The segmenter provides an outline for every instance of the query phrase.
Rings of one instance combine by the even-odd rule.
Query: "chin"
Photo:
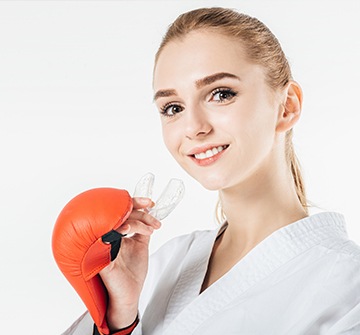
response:
[[[218,191],[222,188],[218,186],[217,185],[209,184],[202,183],[200,182],[201,185],[206,189],[210,191]]]
[[[206,189],[210,191],[218,191],[225,188],[229,187],[230,181],[228,177],[226,177],[227,172],[222,169],[213,169],[209,168],[209,169],[205,168],[195,169],[185,164],[179,164],[185,171],[189,175],[199,183]]]
[[[205,175],[199,176],[191,175],[194,179],[198,181],[205,189],[212,191],[218,191],[226,187],[226,184],[222,177],[217,174],[218,175],[213,175],[209,176],[204,174]]]

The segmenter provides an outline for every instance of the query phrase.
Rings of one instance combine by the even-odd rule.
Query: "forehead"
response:
[[[192,82],[214,73],[224,72],[233,73],[241,78],[247,76],[251,73],[259,72],[263,73],[259,65],[254,64],[247,60],[245,50],[241,42],[233,38],[217,33],[205,31],[196,31],[188,34],[183,39],[176,39],[168,43],[161,52],[154,69],[154,90],[158,89],[172,87],[177,84]]]

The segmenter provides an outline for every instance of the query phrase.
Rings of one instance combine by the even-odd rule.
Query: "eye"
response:
[[[233,91],[232,89],[226,88],[218,88],[211,92],[211,99],[212,101],[223,102],[229,101],[237,95],[237,92]]]
[[[160,112],[163,116],[168,117],[172,117],[179,113],[183,111],[184,109],[183,107],[177,104],[171,103],[166,104],[160,108]]]

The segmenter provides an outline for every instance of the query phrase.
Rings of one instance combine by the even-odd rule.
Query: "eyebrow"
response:
[[[199,89],[203,87],[211,84],[217,81],[222,79],[227,78],[235,79],[240,81],[239,77],[233,74],[225,72],[219,72],[221,73],[216,73],[205,77],[195,81],[195,85],[197,89]],[[162,97],[167,97],[176,95],[177,93],[175,89],[167,89],[163,90],[158,90],[155,94],[153,99],[154,101]]]
[[[237,76],[233,74],[224,72],[219,72],[221,73],[216,73],[205,77],[196,81],[195,84],[198,90],[199,89],[205,86],[212,84],[212,83],[222,79],[227,78],[236,79],[240,81],[240,78]]]
[[[169,89],[165,90],[160,90],[155,93],[157,94],[155,94],[153,99],[154,101],[158,99],[159,98],[163,97],[167,97],[172,96],[177,94],[176,91],[177,90],[172,89]]]

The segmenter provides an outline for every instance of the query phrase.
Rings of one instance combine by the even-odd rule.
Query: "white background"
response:
[[[182,12],[198,7],[220,5],[234,8],[257,17],[268,25],[279,39],[292,65],[294,77],[303,87],[305,98],[302,119],[295,130],[295,146],[304,170],[309,199],[319,207],[312,210],[331,210],[344,213],[349,234],[360,245],[359,195],[360,181],[359,143],[360,49],[360,1],[279,1],[232,1],[0,1],[0,224],[1,232],[0,255],[1,259],[0,310],[1,333],[22,334],[60,334],[84,309],[83,304],[56,267],[51,254],[51,234],[57,215],[68,200],[86,189],[102,186],[125,188],[132,191],[138,178],[150,170],[156,175],[155,200],[170,177],[183,178],[187,189],[185,198],[172,215],[164,221],[163,229],[155,234],[150,248],[154,250],[170,237],[197,229],[215,227],[214,210],[217,194],[203,189],[177,166],[163,146],[157,112],[152,102],[151,80],[154,53],[167,26]]]

